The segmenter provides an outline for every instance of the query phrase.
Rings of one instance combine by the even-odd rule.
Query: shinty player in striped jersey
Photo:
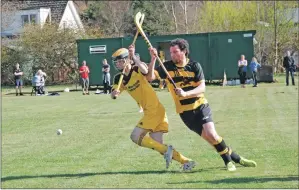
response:
[[[207,100],[204,95],[205,89],[205,83],[203,71],[201,66],[198,62],[190,60],[188,57],[189,53],[189,45],[187,41],[183,39],[175,39],[170,42],[170,52],[172,60],[164,62],[163,64],[175,83],[177,87],[176,89],[167,78],[168,77],[160,65],[155,70],[155,66],[157,51],[155,48],[148,48],[151,55],[151,62],[148,67],[148,72],[147,77],[148,81],[151,81],[158,77],[166,80],[168,89],[172,96],[176,106],[176,110],[187,127],[199,135],[215,148],[222,158],[228,171],[235,171],[236,169],[234,162],[246,167],[255,167],[257,166],[256,162],[240,156],[229,147],[228,147],[223,139],[216,131],[212,117],[212,113]]]

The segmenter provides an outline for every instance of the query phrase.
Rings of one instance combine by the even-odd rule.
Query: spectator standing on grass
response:
[[[240,77],[241,88],[245,88],[246,75],[247,69],[247,60],[246,60],[244,55],[241,55],[241,59],[238,62],[238,73]]]
[[[21,91],[23,84],[22,78],[23,74],[23,73],[20,68],[19,63],[17,63],[15,68],[14,71],[15,84],[16,88],[16,96],[21,95],[19,96],[23,96],[22,89]],[[19,94],[18,92],[19,90]]]
[[[292,85],[295,85],[294,74],[295,70],[296,72],[296,67],[294,59],[291,55],[290,51],[288,51],[287,50],[286,55],[283,60],[283,67],[285,68],[286,72],[286,84],[288,87],[289,83],[289,74],[291,75],[292,81]]]
[[[83,95],[87,95],[85,94],[89,95],[89,90],[88,92],[89,84],[89,72],[90,72],[89,68],[86,64],[86,62],[87,61],[83,60],[82,65],[79,69],[79,72],[81,76],[82,86]]]
[[[105,94],[109,94],[110,92],[110,65],[108,64],[106,59],[104,59],[102,63],[103,63],[102,69],[103,75],[102,74],[103,78],[104,92]]]
[[[253,87],[257,87],[257,71],[259,67],[260,69],[261,65],[256,61],[258,60],[254,57],[253,57],[251,62],[250,65],[250,69],[252,72],[253,80],[254,84]]]

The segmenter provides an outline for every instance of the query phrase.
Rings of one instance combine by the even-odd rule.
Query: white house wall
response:
[[[21,15],[26,15],[35,14],[37,18],[36,22],[39,23],[40,21],[40,14],[39,9],[34,9],[36,10],[25,10],[17,11],[14,16],[14,20],[13,18],[12,23],[4,32],[6,32],[14,34],[21,33],[23,28],[22,26],[22,22]]]
[[[68,2],[62,17],[61,21],[59,25],[59,28],[67,27],[68,28],[78,29],[82,27],[79,24],[78,26],[78,21],[76,21],[76,16],[75,16],[76,14],[72,9],[70,4],[73,2],[70,1]]]
[[[40,11],[40,23],[42,27],[45,23],[47,18],[50,13],[50,8],[41,8]]]
[[[83,31],[84,29],[84,27],[78,12],[77,11],[77,10],[73,2],[74,1],[68,1],[68,4],[72,12],[78,26],[78,28],[82,29]]]

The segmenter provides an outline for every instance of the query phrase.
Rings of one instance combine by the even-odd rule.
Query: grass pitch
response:
[[[170,131],[165,137],[164,141],[171,144],[184,155],[193,159],[198,162],[198,166],[190,173],[181,173],[177,162],[173,161],[169,170],[165,170],[165,163],[162,156],[158,153],[149,149],[139,147],[131,142],[129,137],[132,130],[142,116],[138,111],[138,106],[126,92],[118,100],[112,100],[109,95],[96,95],[84,96],[79,92],[61,93],[61,96],[32,97],[28,95],[21,97],[2,95],[2,188],[222,188],[298,188],[298,86],[286,86],[282,83],[274,84],[260,84],[258,88],[253,88],[249,85],[245,90],[238,87],[216,87],[208,86],[206,95],[213,112],[213,118],[218,132],[235,151],[244,157],[255,160],[258,164],[258,168],[247,168],[237,165],[237,171],[231,173],[225,170],[222,159],[211,146],[185,126],[175,112],[175,107],[169,93],[165,91],[156,92],[167,111],[170,123]],[[59,136],[55,133],[57,129],[62,129],[63,134]]]

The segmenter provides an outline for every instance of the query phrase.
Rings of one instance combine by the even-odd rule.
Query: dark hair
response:
[[[186,40],[181,38],[176,38],[178,39],[175,39],[170,42],[170,46],[172,47],[178,45],[178,46],[181,51],[186,50],[186,51],[185,55],[188,56],[189,52],[189,44]]]

